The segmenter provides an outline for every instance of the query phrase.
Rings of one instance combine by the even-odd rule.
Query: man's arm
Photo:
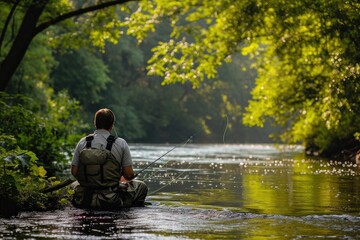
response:
[[[135,177],[132,165],[124,167],[123,166],[122,172],[122,176],[120,181],[123,182],[125,179],[125,183],[127,181],[131,181]]]
[[[75,178],[76,176],[78,171],[78,167],[76,165],[72,165],[71,168],[71,173]]]
[[[83,140],[84,138],[77,143],[74,153],[73,158],[71,164],[71,173],[75,178],[78,172],[79,158],[80,153],[80,149],[82,149],[84,148],[86,143]]]

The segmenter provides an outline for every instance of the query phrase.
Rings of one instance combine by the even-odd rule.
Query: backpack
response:
[[[91,142],[94,138],[93,134],[86,136],[87,145],[85,149],[81,151],[79,158],[79,165],[76,177],[79,183],[75,188],[75,192],[72,200],[73,206],[81,208],[89,208],[114,209],[122,207],[124,203],[122,199],[127,193],[118,188],[121,175],[121,166],[114,156],[111,152],[111,148],[116,139],[114,136],[110,135],[107,140],[107,144],[106,149],[99,149],[91,148]]]
[[[93,134],[86,136],[87,145],[86,143],[86,148],[82,150],[79,156],[79,161],[78,172],[76,177],[81,186],[88,188],[97,189],[106,189],[106,188],[118,186],[121,175],[121,166],[120,162],[116,160],[115,156],[111,152],[112,146],[116,139],[114,136],[110,135],[107,139],[107,144],[106,149],[99,149],[91,148],[91,142],[94,138]]]

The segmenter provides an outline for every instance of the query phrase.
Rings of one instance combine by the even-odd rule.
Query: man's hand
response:
[[[125,189],[126,190],[128,188],[129,184],[127,180],[125,178],[121,177],[119,184],[119,188],[121,189]]]
[[[130,181],[131,180],[127,180],[124,176],[121,176],[120,181],[120,183],[126,183]]]

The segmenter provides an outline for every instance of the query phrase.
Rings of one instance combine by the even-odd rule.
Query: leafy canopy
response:
[[[112,7],[101,9],[61,21],[56,21],[68,12],[88,7],[92,4],[108,3],[113,1],[48,1],[36,27],[36,31],[44,30],[48,45],[62,49],[77,48],[91,44],[104,50],[105,41],[116,42],[125,27],[127,34],[134,36],[141,42],[150,33],[155,31],[160,22],[168,21],[172,28],[168,40],[163,40],[153,50],[153,54],[149,61],[148,74],[163,76],[163,84],[191,83],[194,88],[200,88],[205,80],[217,77],[219,67],[225,62],[231,61],[233,54],[238,52],[253,57],[258,75],[256,86],[253,90],[253,99],[249,104],[244,120],[246,124],[261,126],[268,120],[278,125],[285,126],[280,138],[292,142],[299,141],[325,149],[330,149],[332,144],[337,140],[349,137],[359,131],[360,101],[358,97],[360,89],[359,70],[359,31],[358,27],[360,3],[352,1],[332,0],[296,0],[291,2],[282,0],[187,0],[181,1],[151,0],[134,4],[122,5],[120,10],[128,10],[128,16],[118,15],[119,8]],[[6,15],[10,10],[9,1],[0,1],[0,5],[8,7],[0,11]],[[31,1],[21,1],[19,8],[25,9]],[[0,59],[7,54],[9,48],[2,47]],[[6,41],[12,42],[10,31],[5,35]],[[57,25],[49,28],[54,19]],[[127,2],[118,0],[119,4]],[[105,73],[104,69],[97,73]]]
[[[191,82],[194,88],[199,87],[204,80],[216,77],[218,67],[224,62],[231,60],[231,56],[236,52],[253,57],[256,61],[253,66],[258,72],[256,87],[252,90],[253,99],[249,104],[244,120],[247,125],[263,126],[266,119],[285,128],[279,138],[291,142],[301,141],[308,145],[318,146],[322,150],[329,149],[336,140],[347,138],[360,130],[360,98],[358,98],[360,90],[360,61],[360,33],[358,26],[360,19],[360,3],[351,1],[331,0],[307,0],[297,1],[269,0],[238,1],[226,0],[195,0],[173,1],[155,0],[140,2],[137,11],[127,18],[124,25],[128,26],[127,33],[136,36],[141,42],[148,32],[154,31],[157,24],[165,19],[169,21],[173,28],[168,41],[161,42],[153,49],[154,55],[150,60],[148,68],[149,74],[161,75],[164,79],[163,84]]]

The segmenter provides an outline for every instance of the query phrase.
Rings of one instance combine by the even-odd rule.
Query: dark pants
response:
[[[73,188],[75,192],[72,203],[75,207],[86,208],[98,208],[115,209],[125,207],[140,206],[144,206],[145,199],[147,195],[148,189],[145,183],[141,181],[137,180],[133,180],[129,182],[127,188],[95,190],[82,187],[77,181],[72,184],[72,188]]]
[[[148,189],[145,183],[141,181],[137,180],[133,180],[131,181],[130,181],[127,189],[125,190],[127,194],[124,194],[123,201],[123,205],[124,207],[137,206],[144,206],[146,196],[147,196]]]

